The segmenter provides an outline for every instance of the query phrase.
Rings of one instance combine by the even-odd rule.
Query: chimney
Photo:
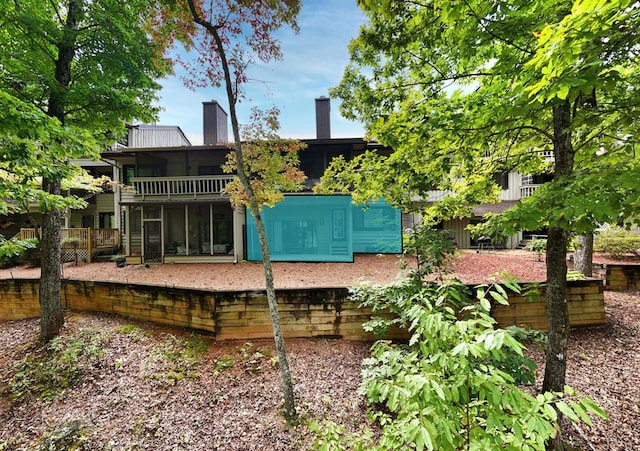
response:
[[[330,98],[323,96],[315,99],[316,117],[316,125],[317,139],[331,139],[330,124]]]
[[[213,101],[203,102],[203,133],[204,145],[222,145],[228,143],[228,135],[227,114],[215,100]]]

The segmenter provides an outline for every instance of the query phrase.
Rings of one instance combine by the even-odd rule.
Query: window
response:
[[[396,219],[396,211],[390,207],[371,207],[365,210],[358,208],[354,209],[353,217],[354,227],[355,230],[366,231],[372,231],[393,230],[397,222]]]
[[[496,184],[502,188],[500,189],[507,190],[509,187],[509,173],[506,171],[502,171],[504,172],[497,173],[493,175],[493,179]]]
[[[224,173],[220,165],[206,165],[204,166],[198,166],[198,176],[215,175],[224,175]]]
[[[284,252],[293,254],[302,253],[307,253],[310,251],[317,251],[317,239],[316,222],[309,220],[296,220],[294,221],[283,221],[282,226],[283,246]]]
[[[135,178],[135,165],[123,165],[123,183],[126,185],[131,185],[131,181],[134,176]]]
[[[103,212],[99,213],[99,228],[115,228],[115,214],[112,212]]]

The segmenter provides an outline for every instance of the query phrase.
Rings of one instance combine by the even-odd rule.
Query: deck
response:
[[[80,260],[90,263],[100,254],[112,254],[117,253],[120,247],[120,234],[119,229],[113,228],[63,228],[61,231],[61,248],[63,261],[74,261],[76,257]],[[17,236],[18,239],[39,238],[40,229],[32,228],[21,228]]]

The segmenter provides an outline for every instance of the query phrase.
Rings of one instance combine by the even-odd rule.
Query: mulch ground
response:
[[[98,450],[213,450],[306,450],[311,444],[310,434],[304,423],[295,427],[286,425],[278,411],[281,403],[279,373],[271,358],[275,353],[273,342],[213,342],[197,364],[190,365],[176,357],[175,347],[192,336],[188,333],[135,322],[115,316],[68,313],[61,339],[70,339],[81,334],[102,337],[100,347],[103,352],[97,361],[82,367],[81,377],[47,401],[31,395],[20,402],[11,401],[4,394],[0,400],[0,449],[23,450],[36,449],[44,436],[72,420],[79,420],[85,428],[85,449]],[[573,330],[569,346],[567,382],[580,392],[591,396],[608,412],[609,420],[595,420],[594,427],[567,428],[565,436],[571,444],[584,450],[639,450],[640,442],[636,429],[640,422],[640,293],[619,293],[605,292],[607,324],[602,328]],[[289,340],[287,344],[298,407],[304,419],[333,419],[355,430],[366,421],[364,400],[357,395],[362,361],[368,355],[369,343],[321,339],[317,340]],[[13,364],[31,350],[38,332],[38,319],[0,323],[0,387],[5,387]],[[479,267],[495,273],[493,264],[502,259],[491,253],[473,254],[456,269],[461,273],[476,274]],[[535,256],[527,254],[500,265],[539,271]],[[542,364],[542,354],[532,350],[535,359]]]

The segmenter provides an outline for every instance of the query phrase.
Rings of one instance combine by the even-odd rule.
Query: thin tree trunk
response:
[[[224,75],[226,92],[229,104],[229,111],[235,143],[234,147],[237,161],[237,174],[249,198],[249,208],[256,222],[257,231],[261,248],[265,278],[267,297],[281,373],[284,405],[284,415],[287,420],[294,420],[297,416],[293,388],[292,379],[280,323],[270,255],[266,233],[260,212],[260,208],[252,186],[244,169],[244,161],[242,149],[242,144],[236,110],[236,97],[232,89],[233,85],[224,47],[217,28],[202,18],[198,13],[193,0],[188,0],[189,7],[195,22],[202,26],[211,34],[215,41],[221,61]]]
[[[41,330],[40,339],[46,342],[57,336],[64,322],[64,317],[61,305],[61,245],[60,240],[61,214],[59,210],[53,209],[44,213],[42,236],[42,240],[40,244],[41,260],[41,272],[39,298],[41,313]],[[83,4],[82,0],[69,0],[67,7],[67,16],[61,37],[57,44],[58,54],[55,63],[55,81],[51,88],[47,106],[47,114],[57,119],[64,125],[65,119],[65,103],[66,92],[71,80],[71,66],[75,55],[76,37],[77,28],[81,17]],[[44,178],[43,183],[43,188],[47,193],[59,196],[61,192],[59,180],[48,180]]]
[[[566,257],[568,240],[567,233],[562,224],[550,224],[547,241],[547,294],[548,338],[543,385],[543,391],[556,392],[563,392],[566,378],[566,368],[569,328],[568,306],[566,297],[567,289],[567,270]],[[562,178],[573,172],[574,152],[572,146],[570,129],[571,119],[571,107],[567,101],[553,108],[553,117],[555,169],[554,180],[561,182]],[[562,448],[561,441],[561,433],[547,444],[547,450],[558,450]]]
[[[569,323],[566,294],[567,290],[566,276],[567,272],[566,259],[566,245],[567,239],[565,231],[557,227],[549,227],[548,233],[547,256],[547,287],[546,291],[548,315],[548,341],[543,386],[543,390],[556,392],[564,390],[566,367],[566,350],[568,342],[569,328]]]
[[[574,269],[587,277],[592,277],[593,273],[593,253],[594,237],[592,232],[589,232],[577,237],[578,241],[578,246],[574,253]]]

